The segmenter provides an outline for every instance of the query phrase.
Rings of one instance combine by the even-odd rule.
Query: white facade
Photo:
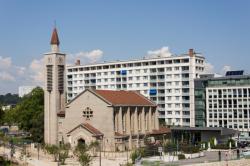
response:
[[[210,87],[206,88],[206,102],[207,126],[210,127],[222,127],[235,129],[244,132],[249,132],[250,130],[250,85],[226,86],[220,86]]]
[[[19,97],[23,97],[23,96],[28,94],[36,87],[34,86],[20,86],[19,88],[19,92],[18,93]]]
[[[67,101],[71,100],[86,88],[104,89],[111,90],[135,90],[157,103],[159,108],[159,118],[163,118],[170,125],[194,126],[194,78],[196,78],[204,71],[204,62],[205,58],[199,54],[195,54],[191,48],[188,54],[177,56],[163,57],[147,59],[126,61],[109,62],[100,64],[83,65],[67,66],[67,90]]]

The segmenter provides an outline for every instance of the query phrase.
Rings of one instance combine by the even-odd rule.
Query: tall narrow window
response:
[[[126,115],[124,111],[122,114],[122,129],[125,133],[126,129]]]
[[[62,65],[58,65],[58,89],[62,94],[64,90],[64,66]]]
[[[146,111],[144,112],[145,118],[145,129],[148,130],[148,112]]]
[[[138,129],[140,132],[141,128],[141,111],[138,111]]]
[[[53,74],[52,69],[53,71],[53,66],[52,65],[48,65],[46,66],[47,70],[47,91],[52,91],[53,87],[52,85],[53,81]]]

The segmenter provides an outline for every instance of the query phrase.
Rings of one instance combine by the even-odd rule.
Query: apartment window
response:
[[[172,71],[172,68],[171,67],[167,67],[166,70],[167,71]]]
[[[174,78],[180,78],[180,75],[178,74],[174,74]]]
[[[167,74],[166,77],[167,78],[172,78],[172,75],[171,74]]]
[[[179,70],[179,67],[177,67],[173,68],[177,71]]]
[[[175,89],[175,93],[180,93],[180,89]]]
[[[168,86],[171,86],[171,82],[166,82],[167,87]]]
[[[168,93],[171,93],[171,89],[166,89],[167,94]]]

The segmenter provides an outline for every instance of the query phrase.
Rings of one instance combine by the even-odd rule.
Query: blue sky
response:
[[[25,1],[10,0],[6,1],[1,0],[0,6],[0,94],[11,92],[17,92],[17,87],[21,85],[42,84],[37,82],[41,78],[41,62],[42,54],[49,51],[50,48],[49,43],[51,32],[53,28],[55,19],[58,28],[62,52],[69,54],[73,57],[76,55],[84,55],[93,53],[93,50],[98,51],[100,56],[96,59],[101,61],[137,59],[145,56],[149,50],[157,50],[165,46],[169,47],[171,53],[176,54],[186,53],[189,48],[193,48],[204,55],[214,71],[220,72],[224,66],[233,69],[245,69],[249,74],[250,68],[249,62],[250,60],[250,0],[161,0],[155,1],[151,0],[133,0],[81,1],[48,1],[33,1],[29,0]]]

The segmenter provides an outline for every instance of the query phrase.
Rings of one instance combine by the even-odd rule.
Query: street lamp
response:
[[[101,148],[103,140],[103,136],[100,136],[99,147],[100,154],[99,155],[99,165],[101,166],[101,149],[103,148]]]

